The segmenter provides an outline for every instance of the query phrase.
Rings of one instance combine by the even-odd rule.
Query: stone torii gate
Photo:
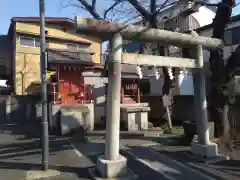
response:
[[[97,163],[97,169],[100,175],[105,178],[109,178],[116,177],[125,173],[127,169],[127,159],[119,154],[119,143],[120,121],[120,100],[121,78],[121,64],[131,64],[149,66],[153,66],[155,65],[161,67],[163,66],[185,68],[194,68],[194,87],[196,112],[195,113],[198,135],[198,140],[196,143],[192,143],[192,153],[206,157],[213,157],[218,155],[218,149],[217,144],[211,143],[209,140],[208,121],[206,95],[205,84],[205,77],[203,69],[203,47],[207,49],[214,50],[222,47],[223,45],[221,40],[193,35],[180,33],[157,29],[155,29],[133,25],[128,25],[121,23],[111,22],[107,21],[76,17],[76,28],[78,33],[94,36],[102,39],[103,40],[110,40],[110,57],[108,67],[108,82],[107,113],[107,119],[105,153],[106,154],[99,157]],[[196,54],[195,59],[186,58],[168,57],[148,55],[130,54],[122,52],[122,43],[123,39],[135,41],[134,40],[145,42],[160,43],[166,45],[170,45],[190,48],[195,49]]]

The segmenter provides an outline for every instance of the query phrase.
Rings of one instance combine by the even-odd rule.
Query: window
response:
[[[78,44],[78,50],[83,49],[88,49],[90,45],[86,44]]]
[[[67,49],[71,51],[78,51],[78,49],[77,44],[67,44]]]
[[[88,44],[67,44],[67,49],[69,49],[71,51],[75,51],[84,50],[88,49],[90,45]]]
[[[25,37],[21,36],[19,37],[20,43],[21,46],[34,47],[35,45],[34,38],[29,37]]]
[[[24,47],[40,47],[40,40],[39,38],[29,37],[23,36],[19,36],[20,45]]]

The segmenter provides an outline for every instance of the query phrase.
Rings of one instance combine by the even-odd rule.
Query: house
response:
[[[99,120],[104,112],[102,105],[105,100],[105,88],[100,76],[102,71],[101,60],[102,62],[102,43],[99,39],[75,33],[75,21],[68,18],[46,17],[45,21],[46,27],[45,31],[46,35],[46,41],[47,51],[46,55],[48,63],[47,66],[47,78],[49,99],[54,105],[69,104],[84,104],[94,102],[95,107],[94,110]],[[40,21],[39,17],[13,17],[8,31],[8,34],[0,37],[0,60],[4,59],[4,65],[0,65],[1,69],[5,68],[5,70],[1,70],[0,73],[1,78],[8,80],[11,91],[16,99],[27,97],[26,95],[34,95],[40,97],[41,88],[40,65]],[[19,111],[15,110],[14,111],[23,113],[26,106],[21,104]],[[16,113],[11,117],[18,118],[20,114]],[[23,103],[29,104],[28,101],[23,101]],[[18,100],[16,102],[21,103]],[[35,111],[33,108],[31,111]]]
[[[74,21],[67,18],[50,18],[46,18],[46,28],[45,33],[46,33],[48,68],[48,84],[51,86],[50,82],[53,82],[57,73],[57,68],[61,69],[60,80],[66,78],[63,74],[68,68],[68,78],[73,78],[76,84],[84,84],[84,82],[79,75],[79,79],[75,79],[72,77],[77,75],[75,71],[82,71],[80,69],[87,67],[93,70],[100,66],[101,48],[101,42],[94,38],[77,35],[74,30]],[[11,62],[12,70],[11,68],[12,75],[11,82],[13,93],[17,95],[32,94],[40,94],[40,25],[39,17],[13,17],[9,29],[8,36],[10,40],[12,48],[10,49],[12,57]],[[66,99],[62,101],[70,101],[70,96]],[[67,95],[63,95],[64,98]]]
[[[226,64],[226,60],[230,57],[232,52],[234,52],[237,46],[239,45],[240,41],[240,15],[235,15],[237,16],[233,16],[228,24],[224,34],[224,41],[225,45],[223,49],[224,54],[223,52],[225,62]],[[199,35],[207,37],[211,37],[212,35],[212,31],[213,25],[211,24],[207,24],[209,25],[203,26],[201,27],[196,29]],[[204,64],[206,72],[206,77],[209,73],[209,61],[210,53],[208,50],[204,50]],[[190,75],[184,80],[186,85],[182,87],[185,87],[183,88],[190,90],[190,88],[193,95],[193,84],[191,75]],[[240,89],[239,76],[236,76],[236,82],[235,89],[235,93],[240,93]]]
[[[9,81],[7,80],[11,79],[11,61],[12,57],[11,50],[10,36],[6,35],[0,35],[0,81],[6,81],[8,85]],[[11,90],[9,87],[5,87],[1,86],[0,89],[0,93],[3,94],[10,94]]]

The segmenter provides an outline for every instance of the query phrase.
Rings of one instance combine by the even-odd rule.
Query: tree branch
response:
[[[96,0],[92,0],[92,6],[95,10],[96,6]]]
[[[104,15],[104,19],[106,19],[108,13],[112,10],[118,5],[124,1],[125,0],[116,0],[106,11],[105,9]]]
[[[103,19],[100,15],[96,10],[96,0],[94,0],[92,1],[92,5],[91,5],[85,0],[78,0],[86,9],[95,19]]]
[[[151,16],[152,17],[150,12],[144,8],[138,0],[128,0],[129,3],[140,13],[143,18],[147,20],[151,20]]]

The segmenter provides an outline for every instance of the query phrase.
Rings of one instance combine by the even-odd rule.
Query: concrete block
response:
[[[107,116],[105,114],[105,104],[101,105],[96,105],[95,103],[95,107],[94,110],[95,108],[94,116],[95,114],[95,118],[94,121],[95,119],[95,124],[102,123],[102,117],[103,117]]]
[[[197,126],[196,122],[186,121],[184,121],[183,126],[185,139],[185,143],[188,145],[190,145],[192,141],[193,142],[197,141]],[[214,139],[214,122],[208,122],[209,136],[210,140]]]
[[[11,121],[11,115],[12,109],[11,96],[8,96],[6,100],[6,120],[7,122]]]
[[[147,130],[148,128],[148,113],[150,110],[150,108],[145,106],[137,107],[139,106],[127,106],[127,105],[121,107],[121,120],[123,120],[125,124],[125,127],[127,127],[128,131]]]
[[[128,113],[132,112],[130,113],[137,112],[149,112],[150,111],[150,107],[142,106],[128,106],[124,107],[121,107],[121,111],[130,112]]]
[[[148,130],[148,112],[140,112],[136,113],[137,115],[136,121],[137,121],[138,126],[139,130]]]
[[[209,136],[210,140],[211,140],[215,138],[215,131],[214,122],[208,122]]]
[[[48,178],[59,176],[61,175],[61,172],[60,171],[52,170],[43,171],[39,170],[31,170],[33,171],[28,171],[26,174],[25,180],[36,180]]]
[[[67,105],[61,106],[60,112],[61,116],[60,115],[61,128],[61,132],[62,134],[66,134],[70,132],[75,129],[82,128],[88,131],[94,129],[94,104],[92,103],[90,104],[85,104]]]
[[[204,145],[200,144],[197,142],[193,142],[191,145],[191,152],[195,155],[205,158],[213,158],[218,156],[218,147],[216,143],[209,143],[208,145]]]
[[[57,128],[59,119],[59,115],[58,114],[61,107],[61,105],[59,104],[52,104],[52,128]]]
[[[125,106],[125,108],[128,107],[148,107],[149,105],[149,103],[136,103],[132,104],[122,104],[119,106],[124,108]]]
[[[121,120],[125,122],[124,123],[125,129],[126,127],[128,131],[137,131],[138,129],[138,125],[136,123],[135,118],[136,120],[135,115],[135,113],[133,113],[121,112],[122,115]]]
[[[69,133],[73,130],[84,126],[83,121],[82,113],[80,112],[74,112],[68,111],[70,112],[63,111],[63,109],[60,110],[61,112],[60,120],[61,124],[61,134],[63,135]]]
[[[89,112],[86,117],[85,120],[85,125],[86,129],[90,131],[94,130],[94,125],[95,123],[94,118],[95,120],[94,114],[95,110],[94,103],[88,103],[90,104],[85,104],[85,106],[87,106],[89,110]]]
[[[89,170],[90,176],[91,174],[92,179],[97,180],[134,180],[138,178],[138,175],[134,174],[131,170],[132,169],[128,169],[126,174],[124,174],[124,175],[112,178],[106,178],[100,177],[96,167],[92,167],[94,168],[90,168]]]
[[[97,162],[97,170],[101,177],[106,178],[113,178],[125,175],[127,172],[127,159],[124,157],[120,155],[118,160],[111,160],[113,161],[107,160],[105,159],[104,155],[100,156],[99,155]]]
[[[137,113],[127,113],[127,123],[128,131],[137,131],[138,129],[138,127],[136,121],[136,116],[135,118],[136,114]]]

